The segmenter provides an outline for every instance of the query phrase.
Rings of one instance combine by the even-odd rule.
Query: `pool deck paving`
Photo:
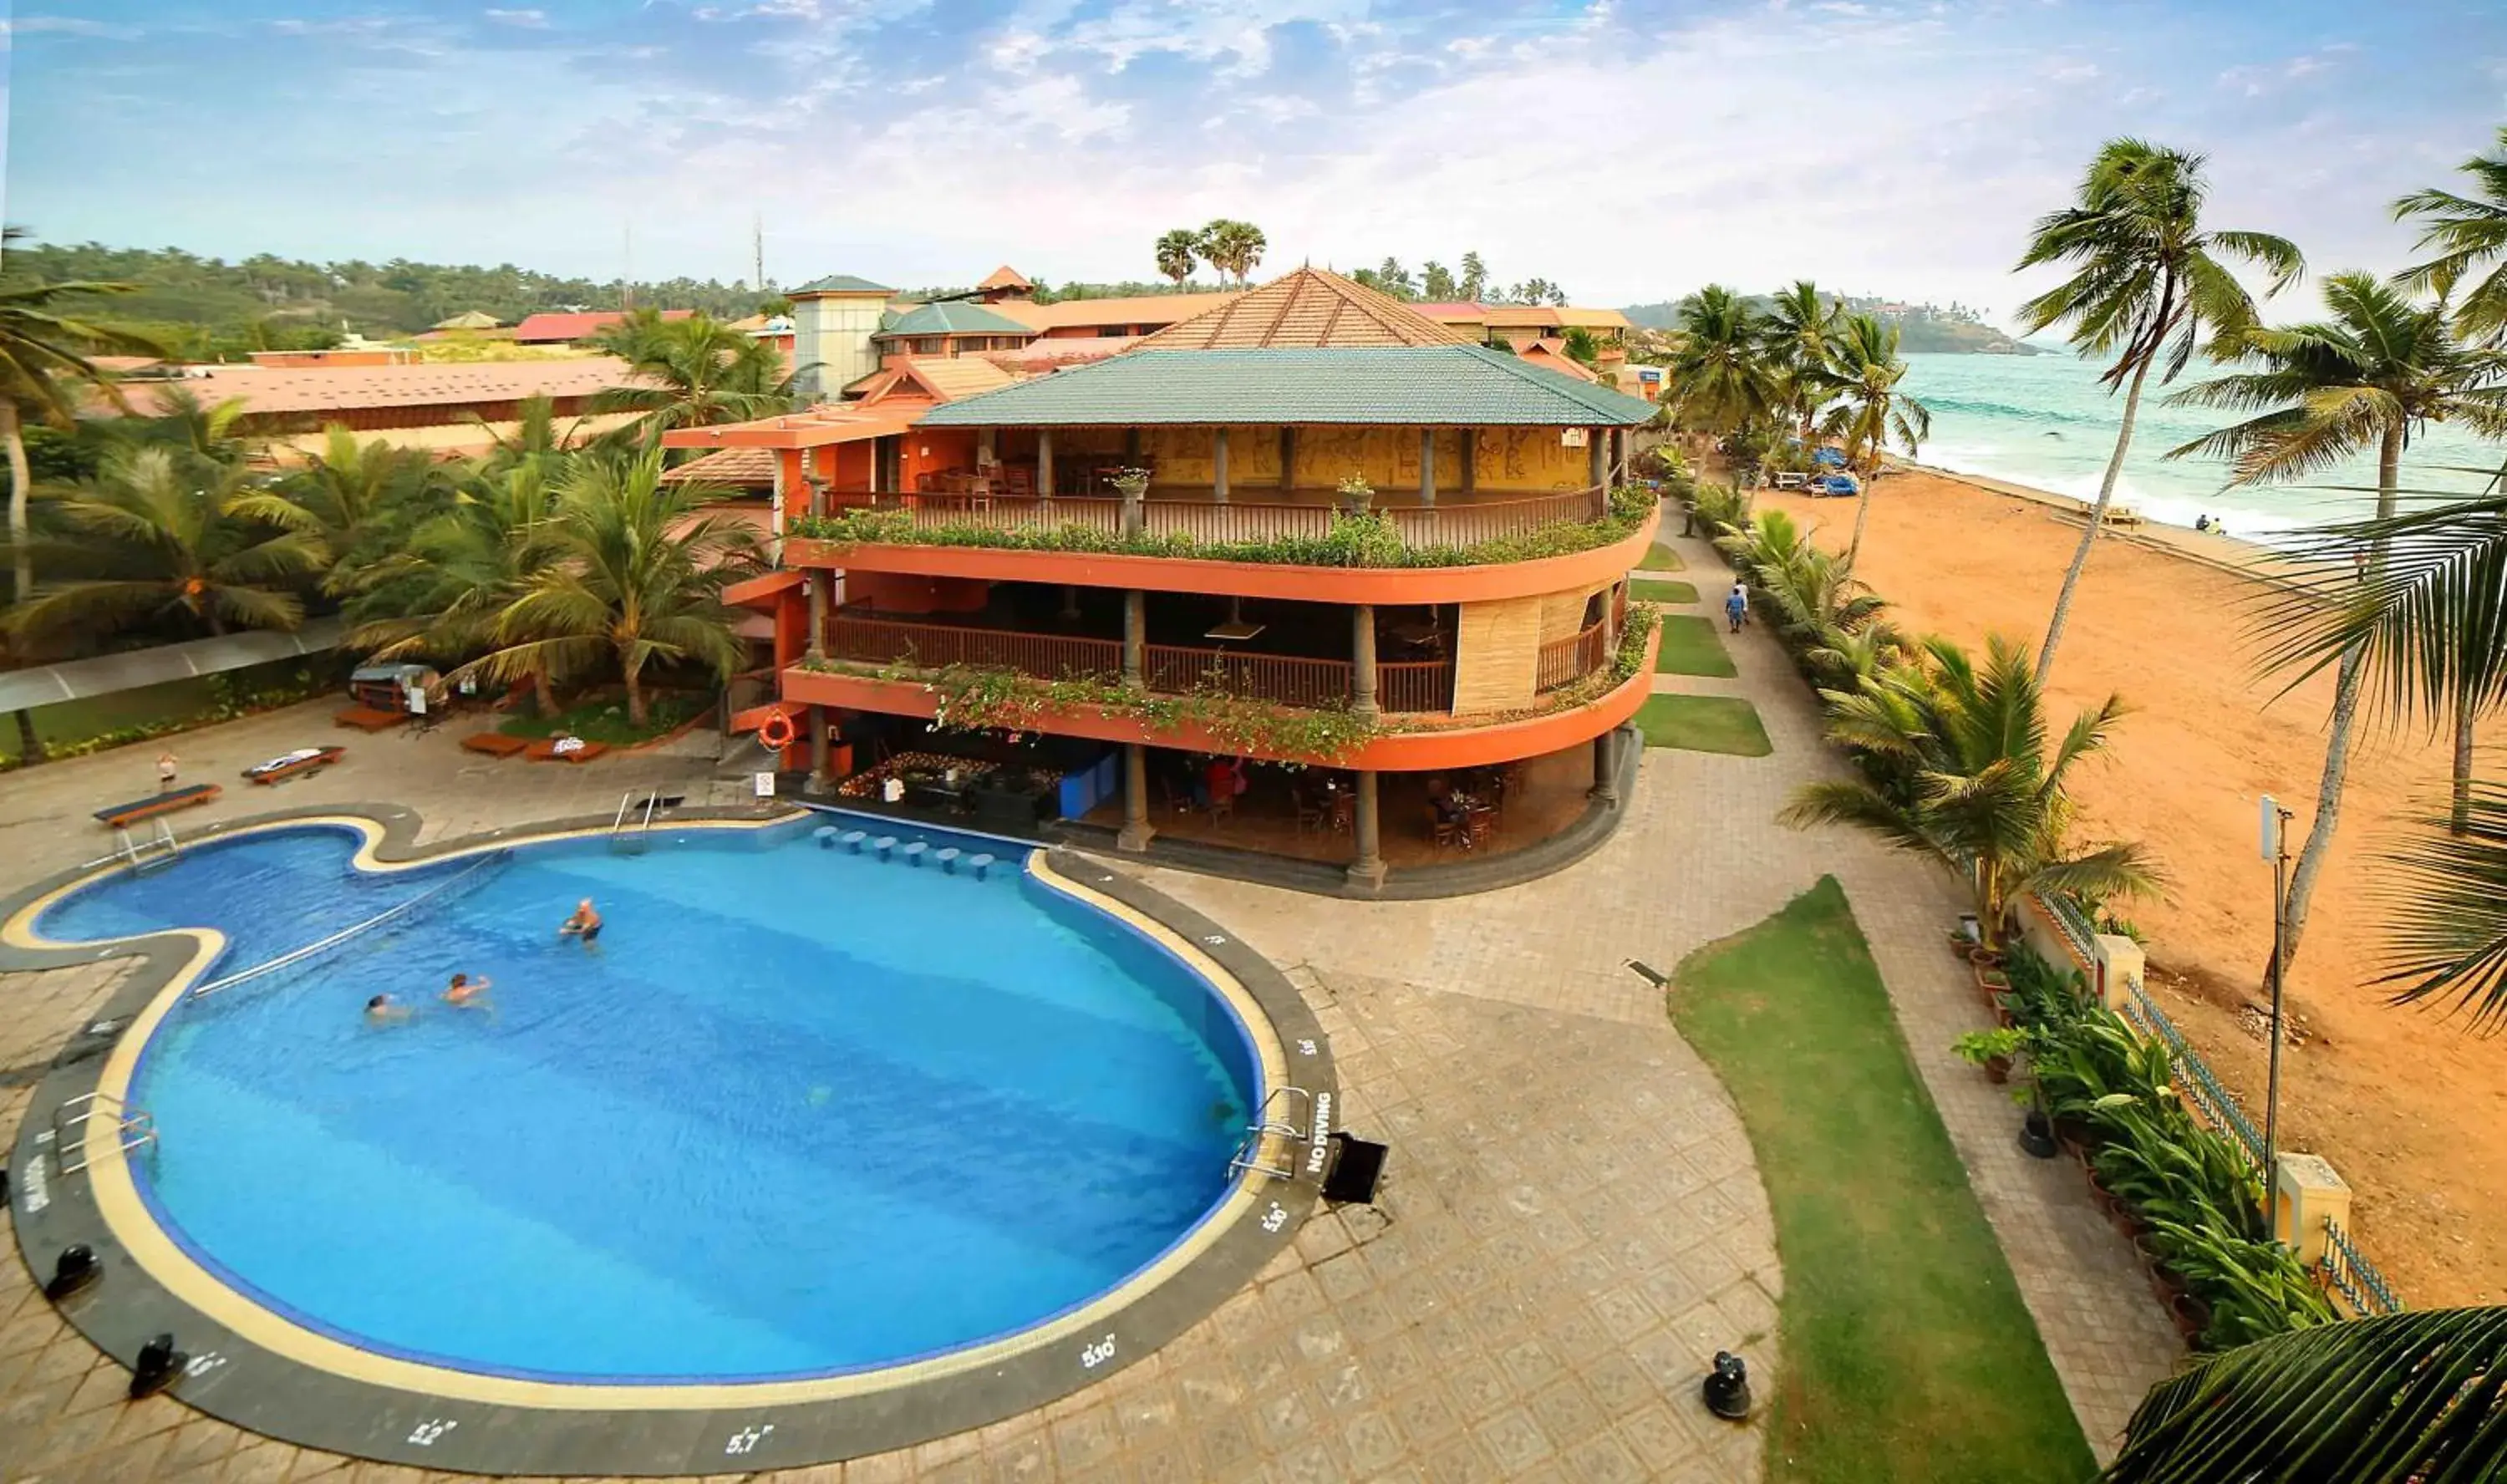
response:
[[[1393,1145],[1377,1206],[1320,1209],[1256,1282],[1158,1352],[1041,1410],[899,1453],[743,1478],[837,1481],[1115,1480],[1741,1481],[1761,1475],[1762,1429],[1719,1423],[1698,1402],[1697,1382],[1718,1348],[1746,1355],[1762,1398],[1782,1381],[1774,1338],[1783,1276],[1746,1137],[1719,1083],[1667,1023],[1660,991],[1626,965],[1632,958],[1667,975],[1693,949],[1760,923],[1827,873],[1844,884],[1910,1045],[2093,1448],[2107,1458],[2135,1400],[2182,1356],[2173,1331],[2073,1168],[2021,1155],[2007,1096],[1946,1050],[1983,1012],[1939,938],[1961,905],[1954,881],[1845,831],[1789,832],[1771,820],[1794,784],[1840,766],[1820,742],[1816,706],[1773,641],[1756,629],[1726,640],[1740,672],[1728,680],[1660,674],[1654,690],[1745,697],[1759,708],[1776,750],[1763,759],[1649,750],[1623,829],[1598,852],[1551,878],[1472,897],[1389,904],[1336,900],[1161,869],[1140,871],[1146,883],[1217,921],[1286,970],[1329,1036],[1344,1104],[1334,1123]],[[422,842],[525,822],[611,813],[623,792],[662,785],[700,805],[748,802],[747,773],[716,762],[712,735],[580,767],[492,761],[457,750],[454,727],[421,738],[350,739],[347,764],[272,789],[243,784],[235,772],[329,733],[328,707],[308,706],[176,738],[186,774],[227,782],[224,799],[175,819],[177,829],[277,808],[387,799],[423,814]],[[444,1477],[263,1440],[165,1400],[123,1401],[127,1373],[54,1317],[12,1245],[0,1264],[0,1480],[392,1480]],[[149,790],[157,743],[0,778],[1,890],[94,857],[111,839],[87,812]],[[51,1051],[110,996],[125,968],[114,962],[0,977],[0,1128],[13,1128]],[[1706,542],[1669,537],[1703,585],[1727,570]]]

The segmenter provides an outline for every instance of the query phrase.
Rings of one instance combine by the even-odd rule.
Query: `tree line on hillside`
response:
[[[601,433],[558,417],[542,397],[482,455],[450,463],[333,427],[323,448],[297,467],[274,467],[265,439],[240,432],[241,400],[204,405],[176,385],[153,416],[111,406],[123,394],[85,359],[84,345],[118,343],[103,326],[58,312],[66,301],[112,300],[115,284],[0,289],[0,419],[18,410],[63,422],[50,479],[33,480],[7,420],[13,476],[7,558],[12,580],[0,626],[7,662],[23,665],[252,629],[296,629],[308,616],[337,612],[350,623],[349,647],[372,659],[417,659],[494,684],[528,684],[544,716],[554,714],[566,692],[618,684],[631,726],[646,723],[650,673],[714,680],[731,674],[742,655],[720,589],[765,561],[746,525],[703,512],[728,491],[667,480],[660,435],[672,428],[751,419],[795,408],[792,375],[770,348],[708,315],[666,321],[644,309],[602,334],[600,347],[628,362],[635,380],[596,396],[591,413],[635,415]],[[41,757],[29,716],[18,713],[20,756]],[[81,416],[80,388],[103,400],[105,415]]]
[[[184,359],[237,357],[256,349],[309,348],[336,344],[345,331],[379,339],[409,335],[463,312],[480,311],[511,325],[531,312],[574,308],[617,308],[625,296],[637,306],[695,309],[725,320],[745,317],[773,305],[776,295],[739,282],[675,278],[628,284],[542,273],[507,264],[490,268],[394,261],[316,263],[260,254],[233,263],[173,248],[117,248],[95,243],[53,244],[12,239],[0,253],[0,280],[48,284],[111,281],[131,286],[114,305],[118,318]]]
[[[1849,314],[1867,314],[1900,325],[1903,350],[1923,353],[2037,353],[2037,348],[2016,340],[1984,321],[1983,310],[1955,302],[1945,308],[1929,303],[1911,304],[1870,296],[1846,296],[1840,300]],[[1634,325],[1647,330],[1665,331],[1677,328],[1684,300],[1634,305],[1622,310]],[[1777,295],[1747,295],[1743,301],[1753,313],[1771,313]]]
[[[2335,692],[2315,807],[2263,978],[2287,973],[2340,816],[2352,748],[2366,728],[2452,727],[2457,739],[2453,792],[2384,857],[2378,893],[2390,933],[2382,985],[2397,1002],[2450,1002],[2485,1030],[2507,1019],[2507,784],[2476,778],[2470,728],[2507,704],[2507,478],[2480,496],[2415,495],[2404,467],[2414,435],[2439,422],[2507,441],[2507,128],[2490,151],[2462,164],[2467,189],[2416,191],[2394,202],[2394,216],[2417,227],[2423,260],[2392,277],[2342,271],[2321,278],[2319,315],[2270,326],[2231,265],[2255,271],[2267,299],[2294,290],[2306,269],[2299,247],[2272,235],[2210,225],[2203,158],[2135,139],[2112,140],[2089,163],[2073,201],[2037,222],[2017,266],[2061,268],[2069,276],[2020,308],[2027,332],[2060,329],[2120,398],[2117,447],[2057,593],[2037,656],[1997,634],[1980,664],[1957,646],[1899,633],[1851,570],[1860,536],[1838,557],[1814,548],[1782,511],[1754,512],[1741,489],[1697,490],[1695,508],[1769,598],[1781,633],[1821,688],[1832,737],[1857,763],[1853,777],[1805,786],[1787,813],[1795,823],[1844,822],[1946,862],[1968,879],[1990,936],[2017,892],[2031,887],[2097,899],[2161,885],[2137,845],[2081,846],[2063,779],[2072,762],[2101,750],[2124,706],[2110,696],[2054,736],[2040,705],[2148,390],[2208,367],[2169,400],[2234,413],[2231,425],[2169,453],[2226,456],[2235,485],[2298,484],[2363,452],[2376,455],[2375,515],[2307,532],[2298,573],[2265,607],[2266,671],[2286,682],[2332,670]],[[2507,1309],[2467,1309],[2335,1324],[2322,1302],[2276,1305],[2264,1338],[2218,1355],[2151,1392],[2134,1417],[2109,1484],[2157,1484],[2234,1477],[2487,1479],[2507,1452]],[[1816,429],[1867,465],[1883,433],[1912,444],[1926,419],[1895,387],[1899,328],[1800,285],[1760,309],[1732,290],[1711,286],[1684,301],[1664,417],[1739,443],[1756,427],[1797,437],[1815,431],[1804,411],[1826,390]],[[2171,1264],[2245,1249],[2179,1225],[2155,1232]],[[2022,1051],[2064,1053],[2022,1034]]]

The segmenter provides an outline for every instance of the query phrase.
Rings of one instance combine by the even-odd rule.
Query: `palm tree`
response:
[[[648,440],[672,429],[748,420],[789,411],[796,405],[794,379],[771,346],[702,313],[672,321],[647,308],[604,329],[598,339],[601,348],[627,361],[639,383],[606,389],[594,400],[595,411],[642,413],[639,425]]]
[[[303,617],[303,603],[291,585],[322,567],[318,551],[307,537],[271,526],[249,515],[258,494],[244,470],[181,459],[164,447],[109,450],[94,480],[44,497],[60,530],[35,540],[35,549],[76,574],[9,610],[10,627],[23,636],[91,635],[142,625],[168,623],[223,635],[231,628],[294,629]]]
[[[2248,485],[2300,479],[2373,448],[2378,457],[2378,521],[2393,519],[2399,494],[2401,461],[2412,435],[2431,422],[2455,420],[2490,437],[2507,436],[2507,364],[2494,352],[2469,349],[2452,335],[2443,304],[2417,305],[2367,273],[2344,272],[2327,278],[2323,292],[2331,319],[2285,328],[2247,331],[2242,345],[2263,369],[2224,376],[2178,392],[2174,402],[2258,414],[2170,452],[2171,458],[2200,452],[2234,459],[2234,483]],[[2337,679],[2315,817],[2290,882],[2284,911],[2282,970],[2296,955],[2315,887],[2339,821],[2369,648],[2355,641],[2331,654],[2320,648],[2279,654],[2279,667],[2298,670],[2294,681],[2338,663]],[[2386,547],[2379,541],[2368,548],[2364,578],[2371,586],[2383,582]]]
[[[98,351],[152,355],[164,353],[154,341],[135,333],[67,315],[61,310],[84,298],[133,292],[135,285],[111,282],[71,281],[0,286],[0,446],[4,446],[11,486],[8,533],[13,553],[13,597],[21,601],[33,595],[35,577],[28,513],[33,484],[24,447],[22,425],[28,416],[64,429],[74,424],[79,409],[77,387],[89,388],[120,407],[125,406],[109,376],[88,358]],[[24,232],[12,227],[0,232],[0,254]]]
[[[1823,691],[1830,708],[1829,735],[1864,763],[1862,778],[1803,784],[1779,817],[1793,827],[1843,822],[1869,830],[1897,848],[1937,856],[1968,879],[1988,947],[1999,943],[2010,911],[2025,892],[2057,891],[2102,897],[2157,890],[2160,879],[2136,844],[2077,850],[2068,838],[2075,809],[2066,788],[2072,767],[2102,750],[2124,707],[2118,697],[2077,716],[2048,758],[2040,683],[2021,649],[1996,635],[1980,670],[1964,650],[1945,638],[1925,640],[1918,664],[1887,670],[1855,691]]]
[[[2397,220],[2417,219],[2424,229],[2416,246],[2438,249],[2438,256],[2406,271],[2397,280],[2410,288],[2433,288],[2442,299],[2449,298],[2469,279],[2473,281],[2456,307],[2457,328],[2468,339],[2480,340],[2507,335],[2507,127],[2500,127],[2493,153],[2466,161],[2458,170],[2472,179],[2477,196],[2465,196],[2437,189],[2415,192],[2395,201],[2392,212]]]
[[[613,669],[624,682],[630,724],[643,727],[649,716],[643,684],[644,669],[655,660],[699,662],[725,678],[740,665],[744,649],[734,631],[739,612],[721,602],[721,590],[759,561],[755,539],[746,525],[697,510],[721,496],[720,490],[661,482],[661,452],[654,448],[630,461],[583,458],[568,472],[549,533],[553,557],[498,613],[493,626],[496,648],[467,668],[502,684],[545,670],[564,675]]]
[[[1779,404],[1788,408],[1801,440],[1807,444],[1812,434],[1812,423],[1832,362],[1833,344],[1844,321],[1843,301],[1833,298],[1823,302],[1814,282],[1800,279],[1775,298],[1762,327],[1767,357],[1786,374]]]
[[[2205,1484],[2221,1480],[2340,1480],[2349,1484],[2478,1484],[2507,1468],[2507,1307],[2411,1312],[2302,1328],[2213,1355],[2151,1389],[2132,1416],[2121,1455],[2100,1477],[2104,1484]]]
[[[1598,362],[1601,344],[1589,329],[1580,326],[1565,327],[1562,344],[1565,354],[1571,359],[1589,368]]]
[[[1267,248],[1267,240],[1259,228],[1249,222],[1220,218],[1208,223],[1199,235],[1197,249],[1202,259],[1223,274],[1232,274],[1241,288]]]
[[[1930,431],[1929,408],[1898,387],[1908,368],[1899,353],[1900,326],[1866,315],[1854,315],[1835,338],[1833,350],[1834,369],[1828,380],[1837,399],[1822,419],[1822,432],[1842,441],[1850,464],[1861,472],[1856,523],[1843,566],[1852,571],[1865,532],[1871,494],[1888,438],[1894,434],[1910,454]]]
[[[324,590],[337,594],[352,586],[361,565],[381,554],[380,548],[425,518],[441,489],[439,470],[422,450],[395,448],[380,439],[362,446],[348,429],[335,424],[327,430],[326,450],[307,467],[286,477],[274,488],[245,494],[236,504],[237,513],[300,534],[323,577]]]
[[[352,581],[357,593],[345,609],[352,624],[347,643],[377,662],[424,657],[450,668],[468,663],[495,647],[496,619],[529,589],[558,556],[551,526],[558,508],[543,462],[528,459],[500,464],[493,454],[469,468],[450,509],[420,524],[402,547],[360,570]],[[545,662],[527,668],[540,715],[557,715],[556,676]]]
[[[1770,386],[1757,318],[1744,299],[1729,287],[1709,284],[1680,305],[1683,336],[1667,367],[1680,417],[1690,425],[1727,436],[1767,412],[1770,405]]]
[[[1193,271],[1202,241],[1202,235],[1190,229],[1178,229],[1167,232],[1155,241],[1154,252],[1158,271],[1173,280],[1179,292]]]
[[[2039,219],[2018,269],[2062,263],[2078,270],[2069,280],[2020,306],[2019,317],[2029,334],[2063,323],[2073,345],[2084,355],[2116,356],[2101,379],[2111,391],[2122,385],[2126,392],[2118,438],[2083,534],[2056,598],[2036,666],[2039,676],[2049,675],[2089,554],[2102,529],[2130,443],[2146,378],[2159,366],[2162,385],[2182,372],[2205,332],[2230,347],[2257,318],[2253,299],[2220,260],[2228,258],[2261,266],[2272,274],[2267,292],[2275,294],[2296,281],[2305,269],[2300,251],[2284,238],[2260,233],[2203,230],[2199,218],[2207,189],[2200,157],[2124,137],[2103,146],[2087,170],[2075,204]]]

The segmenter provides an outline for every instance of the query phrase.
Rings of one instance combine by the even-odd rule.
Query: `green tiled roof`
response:
[[[892,289],[854,275],[836,274],[818,279],[788,291],[787,295],[818,293],[893,293]]]
[[[904,337],[963,334],[1031,337],[1036,333],[1031,327],[969,302],[947,302],[924,305],[885,319],[879,334]]]
[[[931,426],[1020,426],[1281,424],[1502,425],[1635,425],[1655,412],[1653,404],[1472,344],[1314,349],[1140,350],[936,407],[921,420]]]

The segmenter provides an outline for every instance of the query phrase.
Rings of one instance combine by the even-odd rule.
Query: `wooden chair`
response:
[[[1297,832],[1302,836],[1310,830],[1320,835],[1329,827],[1329,817],[1322,807],[1314,803],[1300,790],[1292,790],[1291,797]]]
[[[1354,794],[1346,790],[1335,792],[1330,803],[1330,826],[1333,832],[1346,835],[1354,832],[1356,806]]]
[[[1232,819],[1233,814],[1234,796],[1231,792],[1213,795],[1208,811],[1214,826]]]
[[[1465,818],[1463,844],[1466,849],[1476,850],[1486,847],[1492,841],[1497,823],[1496,812],[1490,808],[1471,812]]]
[[[1434,847],[1440,851],[1457,846],[1460,838],[1457,824],[1434,805],[1425,806]]]

